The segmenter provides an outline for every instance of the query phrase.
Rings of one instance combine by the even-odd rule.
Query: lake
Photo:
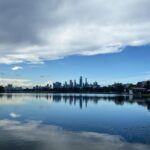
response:
[[[106,94],[71,94],[66,94],[0,94],[0,150],[71,150],[144,150],[150,150],[150,99],[135,98],[124,95]]]

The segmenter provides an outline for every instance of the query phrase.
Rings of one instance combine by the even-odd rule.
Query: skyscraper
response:
[[[73,82],[74,81],[70,80],[70,86],[69,84],[70,88],[73,88]]]
[[[83,86],[87,87],[88,86],[88,82],[86,77],[85,80],[85,85]]]
[[[81,88],[83,87],[83,80],[82,75],[79,80],[80,89]]]
[[[76,80],[74,80],[74,86],[76,89],[77,85]]]

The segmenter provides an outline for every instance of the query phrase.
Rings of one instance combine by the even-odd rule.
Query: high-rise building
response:
[[[74,80],[74,86],[76,89],[77,85],[76,80]]]
[[[64,88],[68,88],[68,85],[66,80],[63,86]]]
[[[8,84],[5,88],[5,91],[8,92],[12,92],[14,88],[12,84]]]
[[[88,86],[88,82],[86,77],[85,80],[85,86]]]
[[[83,80],[82,75],[79,80],[80,89],[81,88],[83,87]]]
[[[53,82],[53,87],[54,89],[58,89],[61,88],[61,83],[59,82],[55,82],[54,84]]]
[[[73,88],[73,82],[74,81],[70,80],[70,86],[69,84],[70,88]]]

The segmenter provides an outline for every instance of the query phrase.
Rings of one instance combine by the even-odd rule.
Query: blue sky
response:
[[[88,78],[89,82],[97,81],[101,84],[110,84],[116,82],[121,82],[126,83],[131,82],[133,83],[149,79],[150,75],[150,58],[149,60],[150,53],[150,49],[149,51],[150,46],[142,46],[138,47],[129,47],[125,48],[122,52],[107,54],[103,54],[91,56],[69,56],[62,59],[56,60],[45,61],[44,64],[31,64],[23,63],[18,65],[22,67],[22,69],[14,70],[11,69],[16,65],[0,65],[1,71],[1,78],[16,79],[31,80],[35,84],[45,84],[51,81],[59,81],[64,82],[65,80],[69,81],[70,79],[74,79],[78,80],[81,75]]]

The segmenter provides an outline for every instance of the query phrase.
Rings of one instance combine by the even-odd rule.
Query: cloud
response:
[[[42,63],[46,60],[60,59],[67,56],[74,55],[91,55],[121,52],[125,46],[140,46],[150,43],[150,4],[150,0],[128,0],[124,1],[116,0],[94,0],[90,1],[84,0],[69,0],[32,0],[28,1],[20,0],[0,0],[0,63],[10,64],[26,62],[31,63]]]
[[[14,66],[12,69],[13,71],[22,70],[24,68],[20,66]]]
[[[17,86],[28,87],[33,86],[33,84],[31,80],[23,79],[16,79],[4,78],[0,78],[0,84],[4,86],[9,85],[7,84],[12,84],[13,86]]]
[[[1,143],[0,146],[3,149],[6,144],[9,150],[11,146],[12,149],[20,148],[22,145],[24,149],[41,150],[41,149],[48,150],[50,149],[55,150],[71,150],[69,149],[76,150],[76,149],[81,150],[85,149],[88,150],[107,150],[127,150],[125,149],[132,150],[149,150],[150,146],[150,145],[143,144],[137,143],[131,143],[127,142],[119,136],[115,135],[103,134],[87,132],[74,132],[65,130],[56,126],[47,125],[43,125],[41,122],[35,121],[29,121],[25,123],[26,122],[23,123],[19,121],[7,120],[0,120],[0,132],[2,136],[3,134],[3,141],[5,144]],[[11,140],[11,145],[10,143]]]
[[[20,115],[14,112],[12,112],[11,114],[10,112],[10,117],[15,118],[19,118],[20,116]]]

